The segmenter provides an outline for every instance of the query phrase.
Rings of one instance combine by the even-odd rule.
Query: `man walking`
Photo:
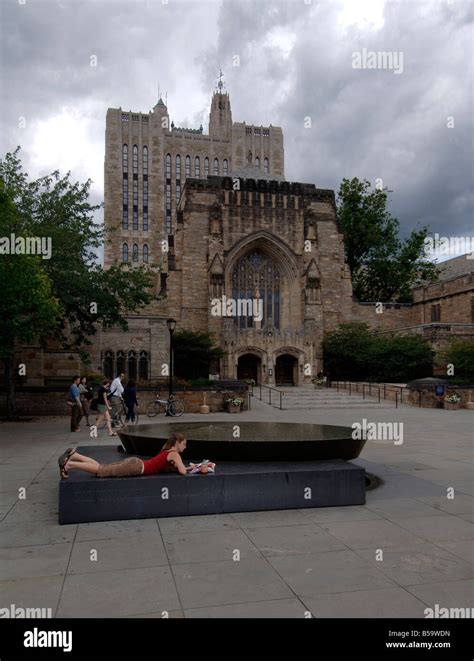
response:
[[[118,426],[119,422],[118,418],[122,405],[122,396],[124,389],[122,382],[125,378],[125,374],[121,373],[113,380],[110,389],[108,398],[112,408],[112,426]]]
[[[70,387],[69,392],[69,400],[72,404],[71,409],[71,432],[76,432],[80,431],[80,422],[82,418],[82,407],[80,397],[79,382],[80,384],[80,376],[74,376],[73,381]]]

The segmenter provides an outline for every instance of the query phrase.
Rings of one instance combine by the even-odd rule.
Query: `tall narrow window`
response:
[[[280,328],[280,294],[281,276],[279,268],[270,257],[258,251],[254,251],[246,254],[237,262],[231,276],[232,288],[232,296],[235,300],[260,298],[263,316],[261,322],[262,328],[267,324],[272,325],[276,328]],[[243,315],[236,318],[237,326],[243,329],[255,326],[254,318],[247,309]]]
[[[148,173],[148,150],[146,146],[144,146],[143,149],[143,164],[142,168],[143,172],[142,172],[144,176],[149,174]]]
[[[209,159],[207,156],[204,161],[204,174],[206,178],[209,174]]]
[[[132,230],[138,230],[138,180],[134,178],[133,181],[133,217]]]
[[[190,177],[191,173],[191,160],[189,155],[187,155],[185,159],[185,177]]]
[[[134,175],[138,175],[138,146],[134,144],[133,149],[133,173]]]
[[[143,230],[148,232],[148,180],[144,179],[143,184]]]
[[[135,380],[137,379],[137,355],[135,351],[131,350],[128,353],[128,378]]]
[[[118,374],[125,373],[125,359],[124,352],[120,350],[121,351],[117,351],[116,358],[116,375]]]
[[[134,243],[133,245],[132,254],[132,258],[133,262],[138,262],[139,258],[139,249],[138,244]]]
[[[122,156],[123,168],[123,173],[126,174],[128,173],[128,146],[127,144],[123,144]]]
[[[181,158],[179,154],[176,157],[175,163],[176,181],[176,206],[178,203],[180,198],[181,190]]]
[[[123,143],[122,154],[122,169],[123,173],[122,180],[122,212],[122,226],[123,230],[128,230],[128,145]]]
[[[114,371],[114,356],[113,351],[109,350],[105,352],[103,362],[103,376],[106,378],[111,379],[115,378]]]
[[[166,174],[165,195],[165,231],[167,235],[171,234],[172,230],[171,213],[172,195],[171,190],[171,174],[172,164],[171,155],[168,153],[166,156],[166,161],[165,170]]]
[[[223,164],[223,173],[225,176],[228,175],[228,160],[226,159],[224,159]]]
[[[143,261],[144,263],[148,263],[149,261],[149,249],[147,244],[144,244],[143,249]]]
[[[148,354],[145,350],[140,351],[139,364],[139,380],[148,380],[148,372],[149,374],[148,365]]]
[[[265,158],[264,161],[264,169],[265,173],[269,173],[269,162],[268,158]]]
[[[260,166],[260,159],[261,158],[257,157],[255,159],[255,166],[259,168]]]
[[[219,175],[219,160],[216,158],[215,157],[213,164],[213,174],[215,175]]]
[[[195,159],[194,172],[195,170],[195,177],[198,178],[200,177],[200,160],[199,156],[196,156]]]
[[[122,246],[122,261],[126,263],[127,261],[128,263],[129,255],[128,244],[126,243],[125,242]]]

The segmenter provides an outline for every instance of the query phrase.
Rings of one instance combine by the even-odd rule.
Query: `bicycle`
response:
[[[168,414],[175,417],[179,417],[184,413],[185,407],[183,402],[172,397],[167,399],[160,399],[156,393],[156,399],[148,404],[146,410],[147,417],[154,417],[162,412],[166,415]]]

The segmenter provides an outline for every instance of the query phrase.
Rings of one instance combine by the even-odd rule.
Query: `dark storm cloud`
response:
[[[158,81],[168,93],[168,106],[175,123],[196,126],[207,121],[210,97],[220,65],[223,69],[231,100],[234,120],[282,126],[285,135],[286,178],[338,189],[342,177],[379,178],[393,191],[391,209],[406,231],[418,224],[430,224],[431,230],[450,235],[472,234],[472,50],[470,38],[472,3],[468,0],[447,1],[394,0],[385,4],[382,26],[349,19],[357,3],[363,13],[368,3],[290,0],[228,0],[221,2],[141,0],[35,1],[4,0],[0,4],[2,23],[2,153],[20,143],[35,175],[51,169],[51,159],[59,158],[61,170],[71,167],[76,178],[94,177],[97,181],[96,195],[100,196],[106,107],[148,111],[156,101]],[[403,52],[403,71],[352,69],[352,54],[365,48],[371,51]],[[77,110],[79,147],[72,140],[70,154],[43,147],[62,116]],[[26,130],[18,127],[19,116],[27,120]],[[448,116],[454,117],[454,129],[447,128]],[[89,66],[92,55],[97,56],[97,67]],[[304,128],[309,116],[312,128]]]
[[[391,190],[391,212],[400,219],[404,230],[423,224],[430,224],[432,231],[449,234],[472,234],[472,2],[449,2],[394,1],[385,3],[384,26],[377,29],[352,24],[345,27],[341,25],[341,4],[313,1],[312,5],[296,2],[258,2],[258,13],[246,2],[237,9],[230,2],[224,5],[219,21],[220,33],[216,48],[221,60],[230,62],[234,53],[242,53],[241,66],[229,68],[233,106],[240,118],[280,124],[285,132],[286,175],[288,179],[313,182],[322,187],[338,188],[342,177],[368,178],[374,185],[377,177]],[[371,51],[403,52],[403,72],[397,75],[390,70],[352,69],[352,53],[364,49]],[[285,42],[285,32],[295,43],[285,57],[285,47],[278,47],[279,36]],[[447,128],[448,117],[454,117],[454,128]],[[305,117],[311,118],[311,128],[304,128]],[[267,37],[276,31],[275,40]]]

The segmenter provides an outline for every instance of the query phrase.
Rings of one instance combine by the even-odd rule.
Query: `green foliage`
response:
[[[62,177],[57,171],[33,181],[23,172],[18,147],[14,153],[7,153],[4,159],[0,159],[0,237],[40,237],[51,243],[51,254],[45,259],[35,255],[0,255],[0,275],[3,286],[0,295],[2,358],[6,365],[5,377],[9,399],[13,397],[13,374],[10,366],[14,346],[26,342],[41,342],[47,337],[56,337],[64,347],[79,352],[83,360],[87,359],[87,348],[100,325],[106,328],[116,325],[123,329],[127,328],[125,314],[135,311],[152,300],[151,287],[156,276],[152,268],[135,268],[128,270],[121,263],[106,271],[99,263],[98,250],[106,239],[103,226],[95,223],[94,214],[103,205],[92,205],[89,201],[91,180],[84,183],[72,182],[69,173]],[[14,410],[14,401],[9,407],[10,412]]]
[[[446,372],[448,372],[447,365],[453,365],[454,373],[452,377],[448,377],[451,383],[460,385],[465,384],[474,384],[474,342],[472,341],[453,338],[450,343],[448,348],[444,352],[440,352],[440,356],[443,362],[446,366]]]
[[[359,300],[374,302],[411,302],[412,298],[411,289],[422,282],[431,282],[437,279],[437,267],[425,258],[424,241],[427,234],[427,227],[413,232],[402,242],[399,238],[399,223],[387,210],[387,191],[378,189],[370,190],[371,182],[354,178],[350,180],[343,178],[338,195],[338,218],[344,237],[346,259],[351,272],[354,293]]]
[[[116,325],[125,330],[127,326],[124,314],[136,311],[152,300],[151,289],[155,275],[152,269],[144,267],[129,269],[121,263],[106,270],[99,264],[97,252],[106,237],[103,226],[95,223],[94,214],[103,205],[92,205],[89,201],[91,181],[80,183],[70,181],[70,172],[62,177],[56,172],[31,182],[23,172],[18,149],[13,154],[9,153],[0,162],[0,177],[4,183],[6,195],[16,209],[16,213],[11,216],[7,233],[51,238],[52,252],[50,259],[41,260],[41,267],[51,282],[52,294],[59,306],[60,312],[57,324],[50,327],[50,332],[56,336],[66,348],[79,351],[84,359],[87,355],[85,350],[100,324],[105,328]]]
[[[206,378],[199,378],[197,379],[188,379],[188,382],[190,386],[204,386],[213,385],[214,381],[211,380]]]
[[[182,330],[174,332],[173,338],[174,374],[178,377],[185,378],[189,380],[202,378],[207,379],[211,362],[219,359],[224,355],[224,351],[214,345],[214,340],[211,333],[204,333]]]
[[[323,353],[325,370],[329,373],[332,380],[348,380],[382,382],[406,382],[413,379],[432,375],[432,352],[428,342],[418,336],[404,335],[397,336],[381,335],[371,329],[365,323],[345,323],[336,330],[325,335],[323,342]]]

